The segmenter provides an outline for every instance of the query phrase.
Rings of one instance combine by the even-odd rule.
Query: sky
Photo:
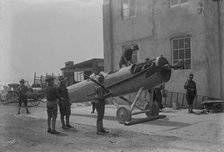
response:
[[[36,72],[38,76],[53,73],[56,75],[62,74],[60,69],[65,66],[65,62],[70,61],[74,61],[74,64],[94,58],[103,58],[103,35],[102,6],[103,0],[0,0],[0,70],[1,68],[0,77],[0,84],[5,84],[17,82],[22,79],[28,80],[31,85],[33,82],[34,76],[34,72]]]

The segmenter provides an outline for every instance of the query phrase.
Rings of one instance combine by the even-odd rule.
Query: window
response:
[[[185,61],[184,65],[184,69],[191,69],[191,38],[189,37],[184,37],[182,38],[175,38],[171,39],[172,58],[172,60],[173,64],[174,64],[179,61],[183,59]]]
[[[83,71],[76,71],[78,72],[74,72],[74,80],[78,82],[81,81],[85,80],[84,79]]]
[[[122,5],[121,3],[122,7],[122,16],[123,18],[128,17],[129,13],[129,9],[128,0],[121,0]]]
[[[121,11],[122,19],[133,17],[137,16],[136,15],[136,0],[121,0]]]
[[[170,7],[174,7],[179,6],[185,4],[189,2],[189,0],[170,0]]]

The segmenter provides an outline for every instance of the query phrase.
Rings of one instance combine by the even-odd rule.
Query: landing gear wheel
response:
[[[124,123],[130,121],[131,119],[131,113],[129,109],[129,107],[122,106],[118,108],[117,111],[116,115],[118,120],[120,123]]]
[[[40,97],[36,97],[36,98],[31,100],[31,104],[34,106],[38,106],[40,104],[41,100],[41,98]]]
[[[152,106],[151,108],[149,104],[146,105],[145,110],[150,110],[150,112],[146,112],[146,116],[150,118],[150,117],[154,116],[158,116],[159,114],[159,106],[157,102],[153,102],[152,105]]]

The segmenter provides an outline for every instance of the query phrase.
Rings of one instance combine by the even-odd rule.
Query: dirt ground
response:
[[[146,134],[133,131],[128,131],[124,129],[116,128],[118,129],[110,129],[110,133],[107,135],[96,135],[95,128],[94,126],[86,125],[75,123],[75,128],[67,130],[59,130],[62,134],[56,135],[49,134],[46,132],[47,126],[46,119],[27,116],[26,114],[16,115],[17,109],[15,105],[0,105],[0,152],[62,152],[77,152],[81,151],[86,152],[99,152],[103,151],[114,152],[133,152],[140,151],[138,152],[159,151],[166,151],[170,152],[177,151],[198,151],[209,151],[220,152],[224,150],[223,146],[220,142],[216,141],[211,142],[211,141],[188,139],[173,135],[173,136],[160,135],[152,134]],[[43,111],[45,107],[30,107],[32,113],[38,113],[40,109]],[[61,124],[58,117],[57,125]]]

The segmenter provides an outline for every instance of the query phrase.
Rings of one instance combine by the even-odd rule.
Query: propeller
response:
[[[168,68],[173,69],[179,69],[184,68],[184,60],[180,60],[182,61],[177,62],[173,65],[168,65]]]
[[[177,69],[184,68],[184,60],[182,60],[172,65],[166,64],[162,66],[160,65],[156,66],[152,66],[148,68],[146,73],[146,77],[149,77],[155,73],[161,70],[163,70],[168,69],[166,70]]]

